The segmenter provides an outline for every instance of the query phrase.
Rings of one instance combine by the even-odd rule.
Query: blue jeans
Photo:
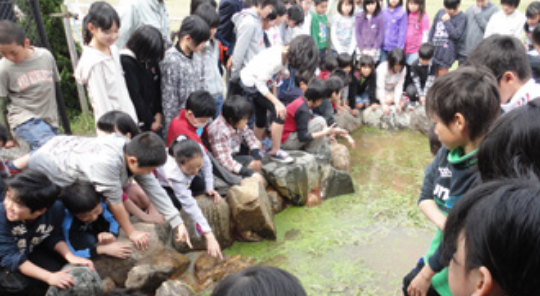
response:
[[[216,106],[216,112],[213,118],[214,119],[216,119],[221,113],[222,108],[223,104],[223,95],[219,95],[216,97],[214,97],[215,102]]]
[[[19,125],[13,129],[14,133],[20,138],[29,144],[32,150],[35,150],[42,146],[52,138],[58,134],[58,129],[50,125],[44,121],[38,118],[33,118]]]
[[[406,54],[406,64],[410,66],[412,66],[415,60],[417,60],[419,58],[419,54],[417,53],[412,53],[410,54]]]

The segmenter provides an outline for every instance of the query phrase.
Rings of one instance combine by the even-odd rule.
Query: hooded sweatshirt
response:
[[[220,72],[218,63],[220,51],[218,41],[215,39],[211,39],[213,40],[208,41],[204,49],[196,54],[200,56],[200,58],[204,64],[204,68],[205,70],[204,74],[205,78],[205,89],[215,98],[223,94],[224,88],[224,84],[222,76]]]
[[[165,1],[151,0],[123,0],[118,4],[117,9],[121,22],[121,26],[119,30],[119,37],[115,44],[121,49],[125,47],[129,39],[136,29],[143,25],[150,25],[156,28],[161,32],[166,44],[166,48],[170,47],[171,43],[170,30],[170,22]]]
[[[92,47],[88,46],[83,46],[83,53],[75,71],[75,78],[80,83],[86,85],[94,112],[94,117],[96,122],[107,112],[116,110],[125,112],[130,115],[135,122],[138,123],[138,118],[133,104],[130,98],[126,84],[122,67],[120,63],[118,48],[114,45],[110,47],[110,56]]]
[[[264,31],[263,31],[261,19],[254,8],[249,8],[241,11],[233,16],[233,21],[235,25],[236,41],[232,59],[232,71],[231,78],[239,78],[240,72],[245,65],[256,55],[265,48],[264,39]]]
[[[392,10],[386,7],[383,11],[385,21],[385,25],[384,40],[382,44],[382,49],[386,51],[390,51],[395,48],[403,49],[405,45],[407,30],[407,25],[408,17],[406,12],[404,8],[400,6]]]
[[[465,14],[467,17],[467,25],[461,41],[459,45],[458,55],[465,57],[469,55],[483,39],[485,30],[490,19],[498,10],[497,6],[489,2],[486,6],[480,9],[477,5],[474,4],[466,10]]]

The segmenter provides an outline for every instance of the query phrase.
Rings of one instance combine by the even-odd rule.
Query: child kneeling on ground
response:
[[[208,138],[213,155],[220,164],[224,168],[230,172],[245,177],[250,177],[256,173],[261,171],[262,165],[260,151],[261,144],[249,128],[247,122],[252,112],[252,105],[245,98],[238,96],[233,96],[224,102],[222,113],[208,128]],[[244,144],[252,153],[242,153],[241,145]]]
[[[310,109],[321,105],[324,99],[330,93],[324,81],[318,78],[313,78],[307,86],[305,82],[300,82],[300,87],[305,94],[304,97],[300,97],[287,106],[287,115],[285,121],[282,139],[282,148],[288,150],[304,150],[310,153],[316,154],[320,151],[322,146],[327,145],[328,140],[325,136],[337,134],[347,134],[344,130],[334,127],[335,125],[328,127],[324,118],[319,116],[312,119]]]
[[[27,170],[6,181],[7,187],[0,210],[0,294],[4,296],[13,295],[30,295],[37,292],[43,293],[47,286],[53,286],[64,289],[77,285],[69,270],[61,270],[64,264],[68,263],[76,265],[86,266],[93,270],[93,264],[90,260],[76,256],[72,253],[64,241],[61,229],[64,212],[62,204],[56,200],[58,193],[58,188],[42,173],[35,171]]]
[[[195,186],[200,187],[192,182],[203,166],[210,161],[200,144],[181,135],[178,139],[173,142],[169,148],[166,163],[155,171],[155,173],[161,185],[163,186],[174,205],[179,210],[183,210],[192,220],[196,228],[196,233],[205,237],[207,244],[208,254],[213,257],[223,258],[220,247],[207,220],[199,207],[197,202],[193,196],[193,191]],[[214,192],[214,196],[221,198],[217,192]],[[187,243],[191,249],[190,242],[188,238]]]
[[[107,255],[123,259],[128,258],[131,253],[131,248],[129,245],[116,241],[119,231],[119,226],[113,216],[109,211],[106,204],[97,193],[92,185],[88,183],[76,183],[63,189],[60,198],[66,209],[62,227],[65,240],[69,248],[75,255],[86,258],[95,258],[99,255]]]

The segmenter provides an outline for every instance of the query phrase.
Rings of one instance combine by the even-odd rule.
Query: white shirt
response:
[[[487,26],[484,35],[484,39],[494,34],[509,35],[513,36],[521,40],[524,33],[524,25],[526,21],[525,15],[516,9],[511,15],[506,15],[502,10],[495,13],[490,19]]]

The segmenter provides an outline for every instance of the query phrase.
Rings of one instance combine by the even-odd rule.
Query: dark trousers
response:
[[[56,272],[62,269],[63,266],[67,263],[63,257],[53,250],[49,250],[42,244],[36,247],[28,257],[28,260],[34,264],[42,268],[51,272]],[[28,277],[22,274],[18,270],[14,272],[13,276],[19,279],[21,283],[23,283],[24,288],[18,292],[10,291],[7,286],[0,286],[0,295],[5,296],[16,296],[39,295],[44,295],[49,286],[46,283],[36,279]],[[0,267],[0,277],[4,276],[9,272],[7,269]]]
[[[421,258],[416,267],[408,274],[404,277],[403,281],[403,285],[402,289],[403,293],[405,296],[409,296],[407,289],[413,280],[419,273],[424,266],[425,264],[423,258]],[[430,286],[427,292],[427,296],[440,296],[437,291],[432,287],[434,286]]]

